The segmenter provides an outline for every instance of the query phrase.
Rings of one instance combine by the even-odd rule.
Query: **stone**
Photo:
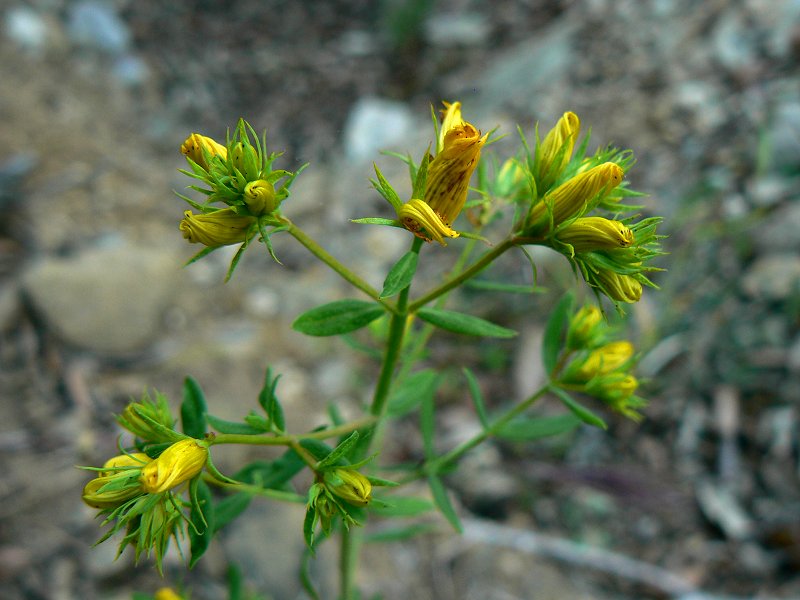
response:
[[[74,4],[70,6],[68,24],[68,32],[72,40],[78,44],[113,54],[120,54],[126,51],[130,44],[131,35],[127,26],[117,13],[113,4],[89,0],[85,0]]]
[[[180,260],[167,254],[123,243],[108,248],[98,247],[88,249],[68,258],[47,257],[34,264],[23,276],[23,290],[48,327],[67,343],[101,354],[122,355],[141,352],[157,340],[161,325],[161,316],[176,284],[181,278]]]
[[[377,158],[379,152],[394,146],[405,139],[408,131],[412,129],[413,118],[410,110],[405,103],[373,97],[360,98],[351,109],[345,126],[344,137],[345,152],[348,158],[355,162],[364,161]]]
[[[442,47],[461,46],[480,46],[486,42],[491,32],[491,26],[485,16],[475,13],[459,13],[451,14],[432,15],[425,23],[424,29],[426,40],[433,45]]]
[[[742,280],[742,288],[751,297],[769,300],[786,300],[793,294],[800,292],[800,256],[793,253],[783,253],[764,256],[756,260],[747,271]]]

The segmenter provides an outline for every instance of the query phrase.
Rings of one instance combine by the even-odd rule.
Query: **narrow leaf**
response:
[[[440,478],[434,475],[428,476],[428,481],[433,497],[435,503],[444,516],[457,532],[462,533],[463,531],[460,521],[453,507],[446,490]]]
[[[471,279],[464,284],[469,288],[491,291],[525,294],[536,294],[545,293],[548,289],[532,285],[528,285],[510,284],[486,280]]]
[[[274,430],[280,432],[285,431],[285,421],[283,409],[276,395],[276,389],[280,376],[273,377],[271,368],[267,367],[264,384],[259,394],[259,403],[262,407],[267,415],[268,419],[272,422]]]
[[[435,431],[434,402],[432,397],[423,399],[420,414],[420,429],[423,439],[424,453],[427,459],[433,458],[435,454],[434,439]]]
[[[190,525],[188,530],[191,554],[189,567],[193,568],[208,547],[213,536],[214,526],[214,514],[211,493],[206,483],[197,478],[192,484],[192,507],[190,515]]]
[[[371,511],[382,516],[393,517],[410,517],[419,515],[434,509],[434,505],[428,499],[408,496],[394,496],[382,506],[377,506],[371,507]]]
[[[183,429],[185,434],[195,438],[200,439],[204,437],[206,430],[205,414],[207,410],[205,396],[198,382],[189,375],[184,381],[183,392],[183,399],[180,410]]]
[[[387,298],[395,295],[410,285],[416,271],[419,257],[418,253],[409,251],[401,257],[388,273],[383,285],[383,289],[380,295],[381,298]]]
[[[292,326],[298,332],[313,336],[331,336],[353,331],[365,326],[382,315],[385,310],[380,305],[370,302],[351,299],[347,299],[330,303],[314,308],[298,317]]]
[[[409,413],[422,403],[432,399],[438,386],[439,380],[438,374],[430,368],[413,373],[392,389],[388,403],[387,414],[391,417],[398,417]]]
[[[500,326],[475,316],[453,311],[430,308],[421,308],[417,313],[420,319],[440,328],[456,333],[486,337],[509,338],[516,336],[517,332],[513,330]]]
[[[604,420],[576,401],[564,390],[552,384],[549,389],[583,422],[602,429],[607,429],[607,425]]]
[[[208,423],[212,428],[221,433],[226,434],[260,435],[264,433],[264,429],[257,429],[247,424],[225,420],[206,413],[205,417]]]
[[[552,376],[558,362],[558,358],[563,345],[563,341],[568,320],[572,307],[574,297],[571,293],[567,293],[561,299],[551,314],[547,323],[543,340],[542,353],[542,357],[545,370],[548,376]]]
[[[472,400],[476,410],[479,419],[484,429],[489,429],[489,421],[482,392],[474,375],[466,366],[463,370],[463,372],[466,378]]]
[[[347,454],[352,447],[356,444],[359,439],[360,435],[357,430],[353,432],[322,460],[318,464],[319,469],[335,465],[339,460]]]
[[[530,441],[550,436],[554,436],[574,430],[582,423],[581,419],[571,413],[561,415],[533,418],[528,417],[515,419],[495,431],[495,435],[501,438],[512,441]]]
[[[225,498],[215,505],[214,512],[215,519],[214,524],[214,531],[215,533],[238,517],[248,507],[252,497],[251,495],[243,492],[239,492]]]

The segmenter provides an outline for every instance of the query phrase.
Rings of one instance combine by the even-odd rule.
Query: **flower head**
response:
[[[154,596],[154,600],[183,600],[185,599],[181,596],[171,588],[167,587],[163,587],[155,592]]]
[[[211,138],[197,133],[192,133],[183,143],[180,149],[182,153],[208,172],[211,158],[217,156],[224,160],[227,156],[227,148]]]
[[[543,188],[547,188],[559,175],[571,158],[575,143],[580,131],[580,120],[574,112],[565,112],[554,127],[548,133],[538,149],[539,167],[537,180]]]
[[[208,213],[195,214],[188,210],[184,212],[184,217],[179,226],[185,239],[192,243],[200,243],[209,247],[216,247],[244,242],[248,237],[251,227],[256,221],[255,217],[238,215],[232,208],[227,208]]]
[[[169,490],[184,482],[192,479],[200,473],[205,465],[208,457],[208,450],[206,445],[194,439],[188,438],[175,443],[170,446],[156,459],[142,469],[141,478],[142,484],[145,491],[152,494],[158,494]]]
[[[363,475],[354,469],[342,468],[336,468],[325,472],[323,476],[326,488],[333,494],[351,504],[358,506],[363,506],[368,504],[371,499],[372,486],[369,480]]]
[[[89,481],[84,487],[82,495],[83,501],[90,507],[104,510],[118,507],[132,499],[145,493],[145,490],[140,481],[140,476],[143,468],[152,461],[146,454],[141,453],[119,455],[106,461],[99,476]]]
[[[571,245],[575,253],[579,253],[600,250],[609,250],[630,247],[635,241],[633,232],[622,222],[601,217],[594,216],[592,217],[584,217],[576,219],[566,227],[558,231],[555,237],[562,243]]]
[[[176,434],[171,435],[175,422],[170,411],[166,398],[162,394],[156,393],[155,401],[147,394],[139,401],[128,404],[121,414],[117,416],[117,423],[143,441],[156,443],[174,441]]]
[[[622,368],[630,361],[634,353],[634,346],[628,340],[622,340],[609,343],[591,352],[582,360],[571,366],[567,371],[564,380],[585,382],[595,377],[605,375]]]
[[[263,180],[256,180],[250,182],[245,186],[243,196],[245,204],[252,215],[256,215],[269,214],[275,211],[278,205],[274,187],[269,181]]]
[[[551,212],[552,224],[556,226],[573,217],[581,215],[593,207],[590,203],[602,193],[606,193],[621,183],[623,178],[624,172],[620,166],[612,162],[606,162],[574,176],[546,194],[539,203],[534,204],[528,216],[526,224],[526,230],[529,235],[541,234],[549,230]]]
[[[602,311],[595,305],[591,304],[584,306],[574,315],[570,321],[567,337],[567,347],[572,350],[584,348],[590,344],[596,337],[603,321]]]
[[[618,302],[634,303],[639,301],[643,292],[642,284],[636,279],[629,275],[621,274],[608,270],[602,269],[594,274],[594,281],[588,282],[598,288],[611,299]]]

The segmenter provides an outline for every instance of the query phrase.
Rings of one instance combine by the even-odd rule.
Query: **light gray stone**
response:
[[[392,147],[405,139],[408,131],[412,128],[413,118],[409,108],[404,103],[373,97],[359,99],[351,110],[346,123],[344,135],[346,156],[350,159],[358,162],[376,158],[379,151]]]
[[[752,297],[770,300],[786,300],[791,294],[800,292],[800,256],[791,253],[768,255],[758,259],[747,271],[742,281],[742,286],[745,292]]]
[[[119,355],[143,351],[157,339],[161,324],[161,315],[175,286],[182,276],[179,259],[150,249],[121,244],[110,248],[91,248],[69,258],[45,258],[33,265],[23,277],[23,288],[28,298],[50,328],[65,341],[94,352]]]

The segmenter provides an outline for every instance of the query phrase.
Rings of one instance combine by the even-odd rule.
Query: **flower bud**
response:
[[[499,170],[495,179],[494,192],[497,196],[507,198],[515,198],[519,191],[520,184],[525,178],[525,172],[516,159],[510,158],[505,161]]]
[[[192,133],[184,142],[181,146],[181,152],[208,172],[209,166],[209,162],[206,157],[210,160],[213,156],[218,156],[224,160],[227,156],[227,148],[208,137],[197,133]]]
[[[588,383],[585,392],[596,398],[613,405],[618,403],[622,403],[634,394],[639,385],[638,380],[633,375],[627,374],[620,374],[616,376],[603,377]]]
[[[85,503],[92,508],[103,509],[116,508],[135,497],[144,493],[144,489],[139,480],[141,469],[128,469],[112,472],[105,472],[88,482],[83,489],[82,498]]]
[[[576,220],[556,234],[556,239],[563,243],[571,245],[575,253],[580,253],[598,250],[606,250],[624,248],[631,246],[635,240],[633,232],[625,225],[619,221],[607,219],[602,217],[583,217]]]
[[[201,472],[206,463],[208,455],[207,446],[197,440],[189,438],[175,443],[170,446],[156,459],[146,465],[142,470],[141,479],[144,490],[149,493],[156,494],[167,491],[184,482],[192,479]]]
[[[578,216],[587,210],[589,202],[602,191],[607,192],[621,183],[624,173],[620,166],[612,162],[606,162],[573,177],[545,195],[542,200],[534,205],[529,214],[527,221],[527,233],[531,235],[545,233],[549,228],[548,206],[552,208],[552,218],[554,227],[573,216]]]
[[[124,454],[113,457],[104,463],[103,469],[108,469],[101,472],[101,476],[110,476],[116,473],[130,469],[122,469],[125,467],[136,467],[141,468],[153,460],[147,454],[143,453],[132,453],[130,454]]]
[[[260,161],[256,149],[249,143],[236,142],[232,149],[231,158],[233,165],[246,179],[251,181],[257,179],[260,174]]]
[[[244,242],[247,238],[251,225],[256,222],[254,217],[238,215],[232,208],[226,208],[211,213],[195,214],[190,211],[184,211],[184,218],[180,223],[179,227],[185,239],[192,243],[200,243],[209,247],[216,247]]]
[[[163,430],[146,419],[151,420],[167,429],[172,430],[174,421],[165,397],[157,393],[155,401],[151,400],[149,395],[145,395],[141,401],[130,403],[117,418],[117,423],[140,439],[150,442],[157,442],[172,441],[164,434]]]
[[[468,192],[469,181],[480,157],[480,153],[488,135],[481,137],[481,132],[469,123],[461,121],[446,130],[444,123],[442,128],[443,138],[441,149],[429,164],[424,195],[424,200],[441,219],[446,226],[451,226],[463,208]]]
[[[335,468],[324,473],[324,479],[326,487],[330,492],[349,503],[354,505],[361,506],[367,505],[371,499],[371,494],[372,486],[369,480],[363,475],[354,469],[340,468]]]
[[[597,287],[611,299],[620,302],[633,303],[640,300],[642,293],[642,284],[631,276],[619,274],[609,270],[600,270],[596,275],[597,283]]]
[[[246,205],[251,214],[256,216],[264,214],[269,214],[275,211],[278,206],[274,187],[269,181],[263,180],[256,180],[248,183],[245,187],[243,197]]]
[[[602,311],[595,305],[585,305],[574,315],[570,322],[567,337],[567,347],[573,350],[580,349],[586,346],[592,339],[598,326],[602,321]]]
[[[156,591],[154,595],[154,600],[183,600],[182,596],[178,594],[171,588],[167,587],[163,587]]]
[[[634,356],[634,346],[628,340],[622,340],[609,343],[589,353],[587,357],[573,368],[568,369],[565,379],[575,381],[586,382],[594,377],[608,374],[622,367]]]
[[[555,180],[570,160],[580,129],[580,122],[578,116],[572,112],[565,112],[554,127],[547,135],[539,147],[539,168],[537,181],[545,188]]]
[[[457,238],[459,234],[444,223],[440,216],[435,213],[428,204],[418,199],[413,199],[403,205],[398,212],[398,218],[403,225],[416,236],[428,241],[435,240],[444,247],[445,245],[444,237]]]

